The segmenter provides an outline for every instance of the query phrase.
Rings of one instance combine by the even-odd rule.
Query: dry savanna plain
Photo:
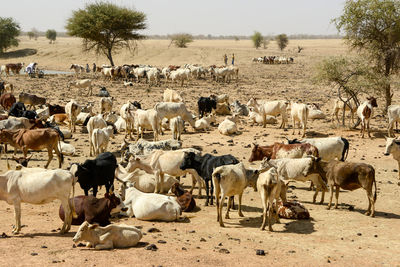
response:
[[[94,78],[91,73],[81,76],[94,79],[94,92],[104,85],[116,100],[113,110],[117,111],[128,100],[140,100],[144,108],[151,108],[162,99],[162,93],[165,88],[177,89],[182,95],[189,109],[197,115],[197,99],[201,96],[228,93],[231,101],[238,100],[245,104],[251,96],[269,100],[286,99],[319,104],[329,119],[310,121],[306,137],[344,136],[350,143],[348,161],[369,163],[375,167],[378,192],[375,218],[368,217],[363,214],[367,207],[367,197],[363,188],[352,192],[341,191],[338,210],[327,210],[327,196],[323,205],[312,204],[312,192],[308,190],[309,183],[292,183],[288,193],[289,199],[301,201],[310,212],[311,220],[291,220],[281,219],[281,224],[273,224],[274,232],[260,231],[262,208],[259,194],[248,187],[243,196],[243,212],[246,217],[239,217],[236,211],[231,211],[231,219],[224,219],[226,228],[221,228],[216,221],[216,206],[204,206],[205,198],[197,198],[197,188],[194,193],[199,208],[194,212],[181,214],[187,218],[179,222],[150,222],[129,218],[114,219],[113,223],[123,223],[141,227],[144,235],[139,246],[128,249],[97,251],[81,247],[73,247],[72,238],[79,226],[73,226],[68,234],[60,235],[57,230],[63,224],[58,215],[59,201],[44,205],[22,204],[22,230],[20,235],[12,235],[11,230],[14,223],[13,207],[2,201],[0,208],[0,233],[5,233],[9,238],[0,238],[0,266],[46,266],[51,265],[74,266],[252,266],[272,265],[283,266],[305,266],[336,265],[341,266],[386,265],[395,266],[400,264],[400,190],[396,160],[384,155],[386,127],[386,119],[378,107],[371,122],[372,139],[361,139],[359,131],[336,126],[329,121],[335,93],[333,87],[317,85],[312,82],[315,64],[326,57],[351,53],[341,40],[291,40],[287,49],[282,54],[273,41],[267,49],[254,49],[249,40],[196,40],[185,49],[169,47],[169,40],[146,40],[138,43],[138,49],[135,53],[121,52],[114,57],[115,64],[150,64],[158,67],[195,63],[207,66],[212,64],[223,65],[223,55],[235,53],[235,63],[240,69],[238,82],[217,83],[209,78],[190,81],[182,87],[176,84],[161,82],[161,86],[149,86],[143,83],[124,88],[122,81],[105,81],[102,77]],[[220,135],[216,127],[207,133],[195,131],[188,125],[188,132],[182,135],[183,147],[201,146],[203,153],[215,152],[219,155],[231,153],[250,167],[257,168],[260,163],[248,164],[252,143],[265,144],[284,141],[285,137],[301,137],[290,130],[277,129],[279,125],[251,126],[243,116],[239,123],[240,134],[229,136]],[[40,69],[67,71],[72,63],[83,64],[95,62],[99,65],[109,63],[104,57],[82,52],[80,39],[60,38],[51,46],[43,37],[34,42],[23,37],[19,47],[0,58],[0,64],[22,62],[37,62]],[[2,78],[14,84],[16,96],[23,91],[45,97],[49,103],[65,104],[72,98],[83,104],[92,101],[96,103],[96,111],[99,112],[99,96],[86,97],[86,92],[66,88],[68,82],[75,80],[74,75],[47,75],[44,79],[30,78],[25,75]],[[78,155],[66,158],[63,168],[68,168],[70,163],[82,162],[89,157],[88,135],[81,132],[82,127],[78,126],[77,132],[68,141],[76,147]],[[268,65],[252,62],[251,58],[265,55],[285,55],[294,57],[294,64],[282,65]],[[47,158],[47,151],[33,152],[30,167],[43,167]],[[118,134],[107,149],[117,155],[125,134]],[[394,104],[400,101],[398,88],[394,88]],[[158,251],[145,250],[147,244],[156,244]],[[0,170],[6,172],[4,155],[0,162]],[[191,184],[191,178],[182,178],[185,188]],[[266,256],[256,256],[256,249],[264,249]],[[54,158],[49,168],[56,168],[59,164]],[[296,51],[297,44],[305,48],[299,55]],[[172,135],[168,130],[162,139],[169,139]],[[147,232],[152,227],[158,228],[161,232]],[[378,106],[383,107],[384,99],[378,98]],[[151,140],[153,135],[150,131],[144,138]],[[76,184],[77,194],[84,193]],[[217,117],[217,123],[225,118]],[[99,195],[104,194],[104,186]]]

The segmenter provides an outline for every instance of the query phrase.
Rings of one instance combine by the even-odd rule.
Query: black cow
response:
[[[104,198],[97,198],[93,196],[77,196],[69,200],[70,202],[74,201],[75,207],[75,211],[78,217],[72,219],[72,225],[81,225],[85,220],[91,224],[96,223],[102,226],[106,226],[110,224],[110,214],[115,213],[127,208],[121,208],[121,202],[120,198],[116,196],[112,193],[105,193]],[[59,217],[64,221],[65,215],[64,210],[62,205],[60,205],[59,213]]]
[[[23,110],[21,117],[24,117],[28,119],[35,119],[37,115],[36,111],[30,110],[25,110],[24,112]]]
[[[200,98],[198,101],[198,110],[200,117],[204,117],[202,116],[206,113],[211,113],[212,109],[216,109],[217,103],[215,99],[208,97],[200,97]]]
[[[240,162],[235,157],[229,154],[220,156],[214,156],[210,154],[206,154],[202,156],[197,155],[193,152],[188,152],[190,153],[185,153],[185,157],[180,167],[182,170],[191,169],[195,169],[201,177],[205,180],[206,188],[206,192],[207,198],[205,204],[207,207],[209,203],[210,193],[211,193],[211,205],[213,205],[213,193],[214,189],[211,181],[212,179],[212,174],[215,168],[220,166],[232,164],[237,164]],[[209,190],[209,183],[211,183],[211,192]]]
[[[20,117],[22,117],[23,112],[26,111],[26,108],[24,104],[25,103],[17,102],[13,104],[9,111],[9,116]]]
[[[110,95],[108,91],[105,87],[101,87],[99,91],[99,92],[98,96],[101,97],[109,97]]]
[[[109,152],[105,152],[98,155],[96,159],[92,160],[87,160],[82,164],[76,164],[77,168],[75,173],[75,177],[78,177],[78,181],[81,187],[84,191],[86,196],[88,196],[89,189],[93,187],[93,195],[97,196],[98,186],[105,185],[106,189],[106,192],[109,192],[111,187],[114,184],[115,170],[117,167],[117,162],[116,158],[113,154]]]

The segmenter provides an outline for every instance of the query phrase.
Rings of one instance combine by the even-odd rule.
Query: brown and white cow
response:
[[[274,143],[273,145],[267,146],[259,146],[258,144],[254,144],[249,161],[250,162],[262,160],[265,158],[273,159],[288,158],[303,158],[308,156],[312,156],[319,157],[319,153],[317,148],[312,145],[307,143],[301,144],[288,144]]]
[[[11,64],[6,64],[5,67],[6,76],[10,75],[10,71],[15,75],[19,74],[24,65],[24,63],[9,63]]]
[[[373,108],[378,106],[376,100],[376,98],[372,97],[368,97],[367,100],[358,107],[357,112],[358,117],[361,119],[361,128],[362,138],[364,138],[365,129],[367,128],[368,135],[371,139],[370,132],[370,120],[373,115]]]
[[[59,161],[59,168],[63,167],[62,166],[63,160],[63,156],[60,151],[58,147],[58,142],[60,141],[60,137],[57,131],[49,128],[43,129],[36,129],[30,130],[26,129],[12,130],[2,129],[0,132],[0,142],[4,143],[9,144],[15,148],[14,153],[15,155],[16,149],[22,149],[25,159],[27,156],[28,149],[35,150],[40,150],[44,148],[48,149],[48,154],[49,158],[45,166],[46,169],[51,161],[53,157],[53,149],[56,153]]]

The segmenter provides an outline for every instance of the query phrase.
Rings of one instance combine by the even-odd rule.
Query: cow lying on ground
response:
[[[119,197],[118,197],[112,193],[105,193],[104,198],[97,198],[93,196],[77,196],[73,198],[69,199],[71,206],[74,200],[75,210],[78,218],[72,218],[72,225],[81,225],[85,220],[91,224],[96,223],[102,226],[106,226],[110,224],[110,214],[117,213],[124,209]],[[64,221],[65,217],[65,213],[62,204],[59,209],[59,217]]]
[[[191,212],[196,207],[196,203],[191,193],[186,190],[177,182],[173,184],[171,188],[171,192],[177,197],[177,201],[180,205],[182,209],[182,211],[187,212]]]
[[[136,246],[142,237],[141,231],[135,227],[123,224],[117,225],[109,225],[105,227],[98,226],[97,224],[92,225],[85,221],[79,228],[73,239],[74,242],[76,243],[80,241],[87,241],[86,247],[91,247],[99,250],[103,249],[124,248]]]
[[[20,232],[22,226],[21,223],[21,203],[26,203],[42,205],[43,204],[48,203],[56,199],[60,200],[66,214],[64,222],[60,232],[62,234],[70,230],[72,217],[76,217],[74,205],[70,205],[69,201],[71,190],[72,188],[72,197],[74,197],[74,176],[68,171],[59,169],[53,170],[47,170],[39,168],[23,168],[20,170],[12,170],[0,175],[0,199],[6,201],[9,205],[14,205],[16,222],[13,228],[13,233],[16,234]]]
[[[128,161],[130,156],[147,155],[151,154],[155,150],[162,150],[166,151],[171,150],[177,150],[181,148],[182,144],[180,141],[172,139],[165,140],[153,142],[142,139],[140,139],[134,144],[129,144],[124,138],[124,144],[121,145],[122,156],[121,161]]]
[[[258,144],[254,144],[249,161],[250,162],[261,160],[265,158],[273,159],[284,158],[303,158],[309,156],[319,157],[319,153],[317,148],[312,145],[307,143],[303,144],[288,144],[274,143],[273,145],[267,146],[259,146]]]
[[[117,162],[115,156],[109,152],[99,154],[94,160],[87,159],[83,164],[72,164],[70,171],[77,177],[81,187],[84,191],[86,196],[88,197],[89,189],[93,188],[93,196],[97,196],[98,186],[105,185],[106,189],[106,192],[110,192],[110,190],[114,182],[115,172],[116,167],[117,169]]]

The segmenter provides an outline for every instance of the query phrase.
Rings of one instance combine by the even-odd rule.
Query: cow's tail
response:
[[[58,133],[58,148],[57,150],[59,154],[60,158],[60,161],[62,165],[64,162],[64,155],[62,154],[61,143],[61,137]]]
[[[349,143],[347,139],[342,137],[341,138],[342,142],[343,140],[344,145],[342,153],[342,156],[341,161],[345,161],[347,158],[349,150]]]
[[[78,218],[78,215],[76,213],[74,197],[75,193],[75,177],[73,177],[72,180],[72,200],[73,201],[69,202],[71,211],[72,212],[72,216],[74,219]]]
[[[373,178],[374,187],[375,187],[373,199],[374,199],[374,203],[376,202],[377,196],[377,189],[375,175],[375,171],[373,168],[373,176],[374,180]]]

